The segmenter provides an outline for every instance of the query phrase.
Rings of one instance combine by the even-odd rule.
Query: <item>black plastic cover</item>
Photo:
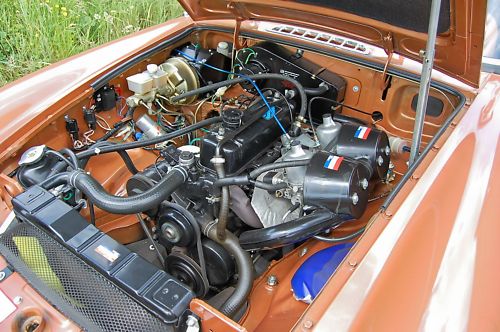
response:
[[[367,206],[368,198],[367,182],[369,178],[370,174],[366,166],[361,162],[348,158],[342,157],[323,151],[319,151],[313,155],[307,168],[304,180],[304,204],[326,208],[336,213],[348,215],[358,219],[364,212]],[[366,181],[366,187],[363,187],[363,181]]]
[[[331,143],[332,149],[327,148],[325,149],[338,155],[355,159],[364,159],[369,163],[372,173],[371,178],[385,180],[388,171],[390,160],[390,150],[388,137],[386,133],[377,129],[364,125],[357,125],[348,123],[344,123],[336,139]]]
[[[321,96],[340,102],[344,100],[346,86],[346,82],[344,78],[335,73],[325,69],[318,65],[306,59],[300,54],[294,54],[284,47],[274,43],[268,42],[262,42],[253,46],[252,49],[255,53],[255,57],[248,52],[242,51],[238,54],[240,60],[248,59],[248,63],[243,64],[244,68],[243,73],[248,75],[266,72],[281,74],[288,76],[297,80],[306,88],[317,88],[322,83],[328,84],[329,90]],[[273,88],[282,91],[295,88],[292,84],[286,81],[272,80],[258,81],[261,88]],[[320,119],[325,109],[330,109],[331,104],[323,101],[317,101],[312,112],[314,118]],[[251,89],[253,88],[247,84],[246,88]]]
[[[192,291],[164,271],[151,264],[90,224],[75,210],[49,192],[38,186],[32,186],[12,200],[15,213],[21,220],[29,222],[43,229],[72,252],[87,263],[133,298],[166,322],[175,322],[188,307],[190,302],[194,297]]]
[[[243,114],[241,126],[233,130],[225,129],[224,140],[221,151],[225,160],[225,171],[228,176],[236,174],[242,170],[259,156],[265,153],[270,146],[283,134],[275,119],[266,119],[258,115],[261,111],[257,112],[253,109],[249,107]],[[200,161],[202,166],[213,169],[213,164],[209,161],[214,157],[217,146],[221,141],[217,134],[211,133],[202,138]],[[281,105],[275,105],[277,117],[287,131],[291,122],[290,116],[284,100]],[[217,127],[212,132],[218,132]]]

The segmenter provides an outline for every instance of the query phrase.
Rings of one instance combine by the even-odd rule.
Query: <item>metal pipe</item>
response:
[[[435,52],[435,45],[440,12],[441,0],[432,0],[431,9],[429,20],[428,35],[426,50],[422,57],[423,61],[422,69],[416,113],[413,135],[409,161],[409,165],[411,166],[418,156],[424,124],[424,122],[428,99]]]

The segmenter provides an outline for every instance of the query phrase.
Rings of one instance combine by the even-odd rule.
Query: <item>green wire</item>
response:
[[[189,143],[189,145],[193,145],[194,142],[199,141],[202,139],[200,138],[196,138],[192,139]]]
[[[256,54],[253,50],[251,51],[254,53],[250,53],[247,57],[245,61],[245,64],[247,64],[250,59],[251,56],[254,56],[255,58]]]

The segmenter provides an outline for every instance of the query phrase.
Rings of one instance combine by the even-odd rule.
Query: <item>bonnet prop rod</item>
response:
[[[422,58],[423,62],[419,90],[414,127],[409,162],[409,166],[413,165],[419,154],[419,150],[421,143],[428,98],[435,53],[435,45],[441,4],[441,0],[432,0],[428,30],[428,37],[425,52],[421,51]]]

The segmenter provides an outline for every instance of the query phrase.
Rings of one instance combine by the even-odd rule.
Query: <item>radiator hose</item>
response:
[[[244,304],[252,288],[254,278],[253,269],[253,264],[249,254],[241,248],[237,237],[229,231],[227,229],[223,240],[218,239],[216,225],[214,222],[203,223],[200,219],[202,230],[205,235],[222,246],[233,256],[236,262],[238,273],[238,280],[234,291],[228,299],[224,302],[219,311],[229,317],[233,317]]]
[[[294,220],[271,227],[247,231],[242,233],[239,238],[241,247],[246,250],[253,250],[269,248],[276,248],[302,241],[329,229],[347,220],[343,217],[326,209],[319,209],[310,214],[298,218]]]
[[[105,211],[116,214],[134,214],[144,212],[156,207],[165,200],[180,186],[187,180],[188,176],[187,171],[181,167],[175,167],[169,172],[163,176],[161,180],[149,189],[137,195],[127,197],[115,196],[109,193],[91,176],[81,171],[67,172],[58,174],[52,178],[45,181],[40,184],[44,189],[50,189],[62,184],[68,184],[80,190],[95,205]]]

